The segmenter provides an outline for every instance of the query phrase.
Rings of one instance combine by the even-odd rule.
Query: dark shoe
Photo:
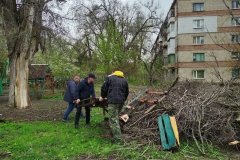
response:
[[[79,129],[79,127],[80,129],[79,124],[75,124],[75,129]]]
[[[104,119],[105,122],[108,122],[109,120],[108,116],[107,118],[106,116]]]

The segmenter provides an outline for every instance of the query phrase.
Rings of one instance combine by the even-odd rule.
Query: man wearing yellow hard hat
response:
[[[124,103],[127,99],[129,93],[129,89],[127,80],[124,77],[124,73],[121,71],[117,70],[107,77],[101,89],[101,96],[100,100],[104,99],[102,98],[107,98],[108,100],[108,113],[109,123],[113,136],[114,139],[112,140],[115,142],[120,142],[122,141],[121,128],[120,130],[119,119],[119,114],[123,107]]]

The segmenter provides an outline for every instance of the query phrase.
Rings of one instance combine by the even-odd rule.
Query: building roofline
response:
[[[171,5],[167,14],[163,23],[163,24],[167,21],[169,13],[170,13],[171,7],[172,9],[175,4],[176,4],[177,0],[174,0]],[[161,28],[162,28],[162,27],[161,26]]]

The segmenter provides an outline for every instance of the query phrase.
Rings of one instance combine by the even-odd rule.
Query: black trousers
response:
[[[75,119],[75,125],[79,125],[79,122],[82,110],[83,107],[81,107],[79,106],[78,105],[76,114]],[[86,106],[86,107],[83,108],[85,108],[86,124],[90,124],[90,119],[91,115],[90,114],[91,110],[90,106]]]

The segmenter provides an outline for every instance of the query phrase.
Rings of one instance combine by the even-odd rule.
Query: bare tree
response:
[[[151,50],[149,54],[147,55],[150,57],[146,59],[148,60],[143,60],[144,66],[148,74],[149,84],[152,85],[154,81],[154,75],[156,74],[156,70],[161,70],[161,68],[157,68],[156,65],[157,62],[161,61],[162,58],[161,57],[163,54],[163,50],[164,46],[161,40],[160,39],[160,33],[158,37],[157,37],[152,49]]]
[[[122,49],[122,53],[117,53],[120,54],[126,55],[130,53],[136,53],[135,55],[130,57],[129,60],[131,64],[141,62],[142,57],[142,53],[147,49],[149,54],[151,49],[153,48],[153,43],[149,44],[148,41],[154,42],[156,36],[159,32],[159,27],[162,22],[161,14],[159,12],[159,8],[155,6],[154,1],[150,1],[145,4],[124,5],[118,0],[102,0],[100,3],[94,2],[90,4],[81,3],[75,8],[76,12],[76,17],[79,17],[78,31],[84,35],[81,37],[87,37],[88,51],[93,53],[94,51],[99,50],[99,40],[105,39],[105,36],[99,36],[105,34],[109,24],[109,22],[112,22],[115,31],[120,33],[116,39],[123,39]]]

